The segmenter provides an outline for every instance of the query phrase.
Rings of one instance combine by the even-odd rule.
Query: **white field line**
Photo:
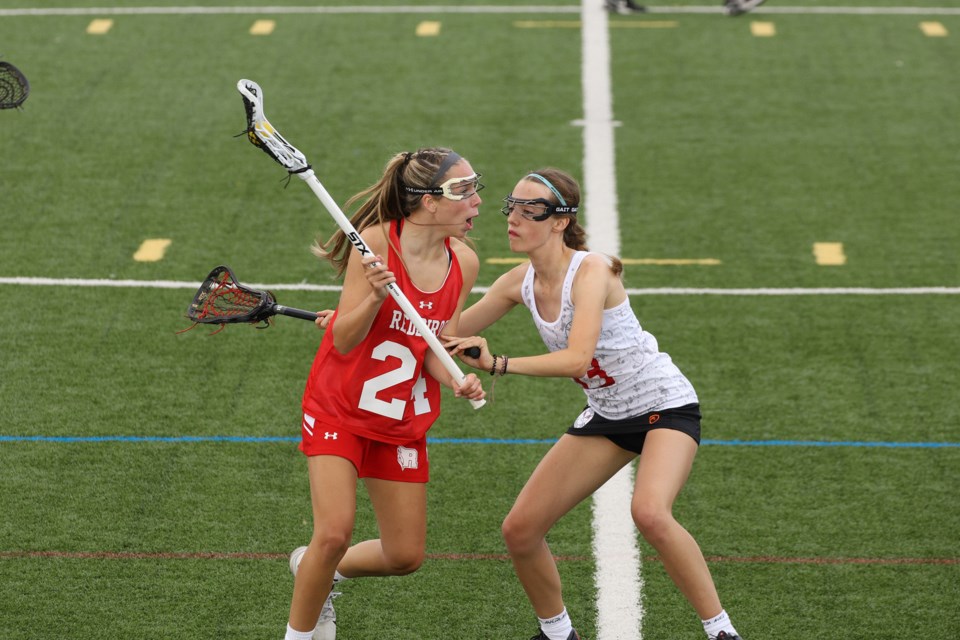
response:
[[[581,71],[584,115],[582,120],[584,149],[583,204],[585,211],[585,226],[591,250],[619,257],[620,246],[614,149],[614,131],[607,12],[598,0],[582,0],[582,54]]]
[[[585,226],[592,250],[616,256],[620,255],[620,240],[614,145],[614,127],[607,12],[599,0],[581,0],[581,39],[582,45],[581,78],[583,103],[583,128],[583,204],[585,211]],[[636,531],[631,516],[632,482],[631,465],[627,465],[594,494],[592,505],[593,553],[596,563],[594,580],[596,589],[596,640],[642,640],[642,587],[641,564]]]
[[[597,640],[640,640],[643,614],[643,581],[640,569],[641,563],[636,530],[631,513],[631,499],[633,491],[633,464],[627,464],[594,494],[592,511],[594,532],[593,551],[596,563],[595,579],[597,590],[596,600],[597,610],[596,626]]]
[[[925,287],[872,288],[862,287],[836,288],[628,288],[627,293],[631,295],[668,295],[691,296],[705,295],[722,296],[778,296],[867,295],[960,295],[960,287]],[[191,281],[111,279],[54,278],[42,277],[0,277],[0,285],[40,286],[169,289],[197,289],[203,280]],[[321,285],[302,282],[298,283],[243,283],[250,287],[275,291],[338,292],[343,288],[339,285]],[[485,294],[490,287],[476,285],[471,291],[475,294]]]
[[[103,7],[81,8],[34,8],[0,9],[0,16],[9,17],[22,16],[147,15],[164,15],[289,14],[575,14],[581,11],[579,6],[571,4],[557,6],[529,5],[507,6],[468,5],[380,6],[231,6],[219,7],[197,6],[163,7]],[[752,13],[760,14],[839,15],[895,15],[914,16],[937,15],[960,15],[960,7],[845,7],[769,6],[765,5]],[[718,4],[707,6],[656,6],[647,8],[649,13],[664,14],[721,14],[722,9]]]

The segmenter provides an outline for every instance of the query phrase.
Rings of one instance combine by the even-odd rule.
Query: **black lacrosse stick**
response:
[[[279,314],[314,321],[319,317],[316,313],[277,304],[273,294],[268,291],[259,290],[240,284],[229,267],[222,265],[213,269],[198,289],[186,312],[186,317],[194,322],[192,326],[178,333],[191,329],[198,324],[209,324],[220,325],[220,329],[212,333],[217,333],[224,328],[226,324],[243,323],[255,324],[260,329],[270,327],[272,316]],[[479,347],[471,347],[463,350],[468,357],[478,358],[481,354]]]
[[[259,290],[240,284],[229,267],[222,264],[211,271],[196,293],[186,312],[186,317],[196,324],[211,324],[220,325],[222,329],[226,324],[241,323],[250,323],[262,328],[270,327],[270,317],[279,314],[314,321],[318,317],[316,313],[277,304],[273,295],[268,291]]]
[[[29,83],[24,75],[13,65],[4,61],[0,61],[0,109],[19,108],[29,95]]]

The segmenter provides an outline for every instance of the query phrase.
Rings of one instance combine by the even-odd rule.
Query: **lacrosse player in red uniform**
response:
[[[303,394],[302,450],[307,456],[315,530],[308,546],[293,551],[289,562],[296,579],[285,640],[333,640],[336,632],[331,586],[345,578],[402,575],[418,570],[424,557],[426,534],[426,484],[429,474],[425,434],[440,414],[440,383],[454,388],[455,396],[479,401],[485,395],[477,377],[472,373],[458,386],[384,287],[395,282],[435,334],[456,333],[462,307],[477,277],[479,263],[476,253],[461,240],[471,229],[481,203],[479,178],[468,161],[447,148],[431,148],[394,155],[380,180],[348,201],[347,206],[362,202],[351,220],[373,255],[355,256],[350,239],[340,230],[314,251],[332,262],[344,279],[340,301],[331,318],[323,314],[316,323],[326,329]],[[381,537],[351,545],[355,514],[357,481],[362,477],[375,511]]]
[[[694,538],[673,518],[672,507],[689,474],[700,440],[700,413],[696,391],[667,354],[660,351],[655,338],[639,326],[620,277],[622,265],[618,260],[586,250],[584,229],[577,222],[581,189],[572,177],[558,169],[543,169],[524,176],[504,202],[511,251],[526,254],[529,260],[500,276],[483,298],[463,313],[459,327],[462,335],[477,334],[519,304],[527,306],[549,353],[515,358],[491,354],[482,337],[454,338],[446,343],[458,353],[466,347],[480,346],[480,358],[460,357],[467,364],[496,375],[512,374],[572,378],[586,393],[588,406],[536,467],[502,525],[503,535],[517,574],[538,617],[541,629],[531,640],[579,640],[564,606],[559,573],[545,538],[552,525],[634,459],[638,460],[631,512],[636,526],[657,552],[670,576],[701,618],[709,640],[740,640],[722,606],[704,558]]]

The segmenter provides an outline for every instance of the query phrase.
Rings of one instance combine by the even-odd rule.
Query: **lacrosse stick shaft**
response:
[[[393,282],[385,287],[428,344],[447,371],[459,385],[466,379],[463,373],[437,337],[429,328],[399,287]],[[311,169],[296,174],[307,183],[361,256],[372,255],[371,251],[353,225],[327,191]],[[485,404],[485,400],[470,400],[471,405],[477,410]]]
[[[281,305],[275,304],[272,309],[274,313],[287,316],[305,320],[314,321],[318,318],[318,314],[316,313],[300,309],[288,307]]]

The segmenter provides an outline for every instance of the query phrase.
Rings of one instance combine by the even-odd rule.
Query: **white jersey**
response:
[[[675,365],[668,354],[660,352],[655,337],[642,329],[628,299],[612,309],[604,310],[602,324],[591,368],[584,377],[573,379],[583,387],[588,399],[588,404],[595,412],[608,419],[619,420],[653,411],[677,407],[699,402],[693,386]],[[583,251],[574,253],[563,284],[559,317],[554,322],[547,322],[538,313],[534,293],[535,272],[532,265],[527,269],[521,288],[521,295],[547,348],[552,352],[566,349],[575,311],[570,297],[575,275],[582,261],[590,253]]]

